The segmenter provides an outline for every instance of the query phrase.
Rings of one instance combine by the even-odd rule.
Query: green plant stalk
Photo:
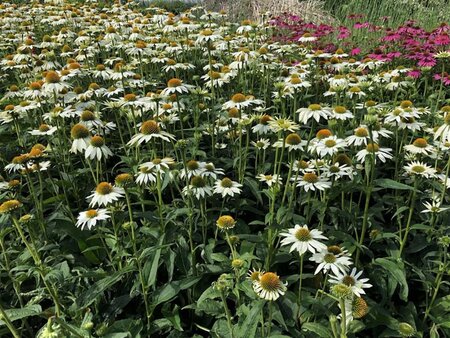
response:
[[[21,337],[17,330],[9,318],[7,314],[4,310],[0,302],[0,319],[4,321],[6,326],[7,326],[14,338],[19,338]]]
[[[301,303],[301,298],[302,300],[301,294],[302,288],[303,272],[304,254],[300,254],[300,261],[299,280],[298,295],[298,299],[297,301],[299,309],[298,318],[300,317]]]
[[[347,332],[346,315],[345,306],[345,302],[344,298],[340,298],[339,301],[341,309],[342,316],[341,321],[341,328],[340,337],[343,338],[347,338]]]
[[[272,322],[273,311],[272,306],[272,301],[271,299],[268,303],[269,316],[268,317],[268,322],[267,337],[269,337],[271,332]]]
[[[152,313],[149,306],[147,294],[147,288],[144,281],[141,263],[138,254],[134,229],[134,224],[131,206],[131,202],[128,191],[125,187],[125,194],[128,211],[131,231],[133,249],[138,269],[139,280],[142,288],[142,294],[146,311],[147,323],[150,328],[150,320]]]
[[[49,285],[45,278],[45,272],[44,274],[45,267],[42,262],[37,251],[30,242],[29,243],[25,236],[19,223],[18,222],[17,218],[11,215],[11,219],[23,242],[29,251],[34,260],[35,264],[38,268],[39,274],[40,274],[44,284],[53,300],[55,307],[56,316],[60,316],[61,312],[60,310],[61,306],[59,303],[57,292],[54,288]]]
[[[442,281],[442,279],[444,275],[448,270],[447,255],[448,257],[447,251],[447,247],[445,247],[444,250],[444,254],[443,265],[442,269],[439,269],[439,273],[437,275],[435,279],[435,286],[433,294],[429,304],[427,305],[423,321],[425,322],[428,317],[433,305],[439,291]]]
[[[223,290],[220,291],[221,298],[225,312],[227,321],[227,324],[231,337],[234,338],[235,336],[233,332],[233,328],[232,324],[230,311],[226,302],[226,298]]]
[[[401,257],[402,253],[407,241],[407,237],[409,233],[412,217],[414,210],[414,205],[416,198],[417,192],[418,180],[415,176],[414,179],[414,189],[412,193],[412,195],[410,199],[410,209],[409,213],[405,230],[404,236],[401,242],[399,253],[399,257]]]

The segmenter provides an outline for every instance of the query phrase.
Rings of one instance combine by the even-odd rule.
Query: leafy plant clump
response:
[[[353,47],[332,34],[350,32],[350,28],[294,22],[297,31],[280,20],[271,23],[246,20],[237,25],[228,21],[227,15],[194,7],[179,15],[155,7],[144,9],[137,3],[107,5],[93,2],[74,5],[58,1],[22,5],[0,4],[0,262],[0,335],[16,337],[340,337],[436,337],[449,335],[449,203],[450,173],[449,29],[446,24],[429,30],[410,24],[389,33],[389,48],[400,48],[400,56],[370,49],[356,54]],[[280,28],[297,33],[279,38]]]

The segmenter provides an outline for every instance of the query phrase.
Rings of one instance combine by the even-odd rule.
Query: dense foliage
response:
[[[0,4],[0,98],[0,335],[18,337],[293,337],[447,337],[450,331],[449,260],[450,117],[448,25],[428,31],[411,24],[380,34],[356,54],[350,27],[319,26],[290,17],[260,24],[248,21],[232,25],[225,15],[194,8],[178,16],[158,8],[136,9],[128,5],[101,6],[33,3],[23,6]],[[369,51],[377,37],[387,49]],[[415,43],[422,51],[408,48]]]

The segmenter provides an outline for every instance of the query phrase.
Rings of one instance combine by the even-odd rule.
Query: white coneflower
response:
[[[365,126],[360,126],[354,130],[354,134],[350,136],[345,139],[348,145],[352,145],[359,146],[363,144],[366,145],[370,140],[370,136],[368,128]],[[374,142],[378,142],[377,141],[374,136]]]
[[[70,152],[75,153],[82,152],[89,146],[91,138],[88,128],[87,128],[82,124],[77,124],[72,127],[71,132],[71,136],[73,140]]]
[[[137,146],[141,145],[142,143],[146,143],[153,139],[160,139],[169,143],[171,140],[175,140],[175,137],[171,134],[161,130],[157,122],[153,120],[149,120],[142,123],[140,127],[140,133],[134,135],[131,139],[126,145],[132,146],[136,145]]]
[[[41,124],[38,129],[30,131],[29,133],[34,136],[49,136],[53,134],[57,129],[57,127],[48,125],[46,124]]]
[[[236,108],[240,110],[244,108],[248,107],[251,105],[262,104],[263,102],[262,100],[256,99],[251,95],[247,95],[247,96],[241,93],[235,93],[231,98],[231,99],[223,104],[222,107],[224,110],[228,110],[232,108]]]
[[[205,163],[203,167],[203,171],[201,172],[201,176],[204,177],[210,177],[215,180],[216,180],[218,175],[224,175],[224,170],[220,168],[216,168],[214,164],[211,162],[207,163]]]
[[[5,171],[10,172],[18,172],[24,169],[25,169],[25,167],[26,163],[29,159],[27,154],[23,154],[21,155],[15,156],[9,164],[4,167]]]
[[[254,280],[252,284],[254,290],[258,295],[259,297],[269,301],[273,301],[277,300],[280,296],[284,295],[287,289],[286,284],[282,283],[278,275],[272,272],[267,272],[259,274],[259,278]]]
[[[238,195],[242,192],[241,191],[242,184],[241,184],[237,182],[233,181],[227,177],[226,177],[221,180],[218,180],[215,182],[214,193],[221,194],[223,198],[227,196],[228,195],[232,197],[236,194]]]
[[[404,146],[404,149],[409,152],[413,154],[417,154],[428,155],[432,154],[435,152],[435,148],[431,145],[423,138],[417,138],[412,144]]]
[[[341,272],[346,274],[352,262],[351,258],[345,255],[345,251],[344,251],[338,246],[330,246],[325,249],[313,254],[309,261],[315,261],[318,265],[314,273],[314,274],[318,274],[322,270],[325,274],[331,270],[335,275]]]
[[[330,112],[330,118],[338,120],[342,120],[353,119],[354,117],[353,113],[350,112],[346,107],[342,106],[334,106]]]
[[[80,212],[77,221],[76,226],[81,228],[83,231],[85,227],[89,230],[96,226],[97,222],[100,221],[110,218],[109,213],[107,209],[92,209],[82,212]]]
[[[256,141],[251,141],[251,145],[255,147],[258,150],[263,150],[267,149],[270,145],[270,140],[268,139],[259,139]]]
[[[311,191],[320,190],[324,190],[330,188],[331,188],[331,183],[328,179],[327,177],[322,176],[318,176],[316,173],[312,172],[306,172],[302,175],[297,176],[297,182],[296,187],[302,187],[307,193],[310,189]]]
[[[92,194],[87,197],[87,199],[91,199],[89,206],[91,207],[104,205],[105,206],[113,202],[118,200],[119,198],[123,197],[124,193],[125,193],[123,188],[116,187],[107,182],[102,182],[97,185],[95,190]]]
[[[441,202],[438,200],[434,199],[430,202],[424,202],[423,204],[425,208],[425,209],[420,212],[423,213],[439,213],[441,212],[449,209],[449,207],[443,207],[441,206]]]
[[[147,167],[147,163],[146,163],[139,165],[139,172],[136,176],[136,184],[141,185],[147,185],[150,183],[155,183],[157,180],[156,176],[157,174],[152,170]]]
[[[162,92],[161,94],[163,95],[167,95],[168,96],[172,94],[178,94],[189,93],[190,91],[193,87],[192,85],[183,84],[183,81],[177,78],[173,78],[168,81],[167,86]]]
[[[87,159],[91,159],[91,160],[95,159],[99,161],[103,158],[107,159],[108,158],[113,155],[112,151],[106,146],[103,137],[96,135],[91,138],[90,143],[85,152],[85,158]]]
[[[444,119],[444,123],[436,130],[434,134],[434,138],[435,140],[440,139],[442,143],[443,142],[450,142],[450,113],[447,113]]]
[[[189,179],[195,176],[201,176],[204,171],[204,167],[203,169],[204,163],[195,160],[191,160],[186,163],[185,168],[180,171],[180,178],[183,179],[186,177]]]
[[[198,199],[206,197],[212,195],[212,187],[209,186],[204,178],[200,176],[195,176],[191,178],[190,183],[188,186],[184,187],[182,191],[184,195],[192,194]]]
[[[313,119],[317,122],[319,122],[321,118],[323,118],[327,120],[330,116],[330,113],[329,108],[325,108],[323,107],[319,104],[311,104],[306,108],[301,108],[297,110],[297,113],[299,113],[299,121],[303,123],[303,124],[307,124],[309,120]]]
[[[298,124],[289,119],[283,118],[273,117],[275,118],[271,119],[268,123],[270,127],[270,128],[273,132],[277,133],[281,131],[287,131],[294,132],[300,128]]]
[[[413,176],[421,176],[426,178],[435,177],[436,175],[436,170],[430,166],[425,163],[417,161],[412,161],[411,163],[407,164],[404,168],[407,174]]]
[[[64,90],[70,88],[70,85],[67,83],[62,81],[60,76],[57,72],[53,71],[48,71],[45,77],[45,82],[42,86],[42,90],[48,94],[59,93]]]
[[[339,272],[334,275],[330,275],[330,279],[329,282],[333,284],[343,284],[351,288],[351,290],[357,297],[361,297],[361,294],[365,294],[364,289],[372,287],[372,285],[367,283],[370,279],[364,278],[359,279],[363,272],[364,271],[357,272],[356,268],[353,268],[350,274],[346,273]]]
[[[259,181],[266,183],[268,186],[268,187],[272,187],[273,185],[278,186],[282,185],[282,179],[279,174],[268,175],[260,174],[256,177],[260,180]]]
[[[317,40],[318,38],[314,36],[310,35],[312,34],[308,32],[306,32],[297,40],[300,42],[312,42]]]
[[[212,31],[211,29],[207,28],[208,29],[201,30],[198,35],[197,39],[195,43],[198,45],[201,45],[209,42],[213,42],[219,39],[221,39],[221,35]]]
[[[299,135],[295,133],[290,133],[292,134],[287,135],[284,141],[281,139],[277,141],[273,144],[273,147],[283,147],[287,148],[289,152],[294,150],[298,150],[303,151],[305,146],[306,146],[307,142],[301,139]]]
[[[270,130],[270,126],[268,123],[272,118],[270,115],[264,114],[261,116],[259,116],[258,120],[258,124],[252,127],[252,131],[255,133],[261,134],[265,134],[269,132]]]
[[[327,177],[333,178],[336,180],[340,179],[346,176],[350,178],[351,180],[353,177],[353,169],[352,167],[347,165],[348,164],[342,164],[338,162],[334,163],[328,164],[326,166],[326,170],[324,170],[324,175]]]
[[[360,151],[356,154],[356,158],[357,158],[359,162],[364,163],[367,157],[370,156],[375,155],[375,156],[374,160],[379,159],[384,163],[385,163],[387,159],[392,159],[392,155],[390,152],[393,150],[390,148],[380,148],[378,144],[374,143],[371,143],[367,144],[366,148]]]
[[[284,237],[281,241],[281,245],[291,245],[290,252],[294,251],[298,251],[299,254],[302,255],[308,251],[314,254],[315,253],[327,249],[327,246],[318,240],[327,240],[327,237],[323,236],[321,231],[316,229],[310,230],[307,225],[300,226],[299,224],[295,224],[294,228],[288,229],[288,233],[280,233],[280,236]]]
[[[354,87],[349,88],[347,92],[346,93],[347,96],[352,99],[353,98],[361,98],[367,95],[366,94],[366,93],[362,91],[360,87],[356,86],[352,86]]]
[[[326,138],[325,138],[318,141],[315,145],[315,150],[317,154],[321,157],[323,157],[327,155],[333,155],[342,150],[347,146],[345,140],[337,138],[336,136],[331,136]]]

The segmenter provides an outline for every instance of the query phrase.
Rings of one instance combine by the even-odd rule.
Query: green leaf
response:
[[[396,181],[391,179],[379,179],[375,180],[375,185],[381,187],[396,190],[409,190],[413,191],[415,189],[414,188],[410,186]]]
[[[86,291],[77,299],[76,303],[79,308],[85,308],[94,302],[104,291],[112,286],[116,283],[121,280],[122,276],[129,272],[135,268],[132,266],[128,266],[128,267],[116,272],[109,276],[98,281]]]
[[[402,300],[407,301],[408,299],[408,295],[409,291],[408,286],[406,279],[403,262],[399,260],[395,262],[388,258],[377,258],[374,263],[384,268],[388,273],[388,278],[392,277],[396,282],[400,284],[400,295],[399,295]]]
[[[256,332],[259,321],[258,321],[261,311],[264,306],[266,302],[263,300],[259,300],[252,303],[250,307],[251,309],[241,326],[240,326],[236,335],[237,337],[253,338],[256,336]]]
[[[6,315],[7,315],[10,320],[10,321],[14,321],[25,318],[33,316],[36,316],[41,314],[42,310],[41,306],[36,304],[32,304],[34,305],[29,305],[24,307],[24,308],[11,309],[5,310]],[[6,324],[4,322],[0,320],[0,326],[2,326]]]
[[[331,330],[327,327],[319,323],[309,322],[308,323],[304,323],[302,326],[302,330],[305,330],[313,332],[316,335],[323,338],[333,338],[333,335]]]
[[[220,292],[215,288],[211,286],[204,291],[198,299],[197,302],[197,306],[201,306],[204,301],[211,299],[219,298],[220,296]]]
[[[259,187],[255,180],[246,177],[245,176],[244,181],[249,188],[253,195],[260,204],[262,204],[263,203]]]
[[[160,304],[166,302],[170,300],[178,294],[180,290],[186,289],[197,283],[202,277],[189,277],[182,280],[172,282],[155,291],[153,298],[152,307],[155,307]]]

